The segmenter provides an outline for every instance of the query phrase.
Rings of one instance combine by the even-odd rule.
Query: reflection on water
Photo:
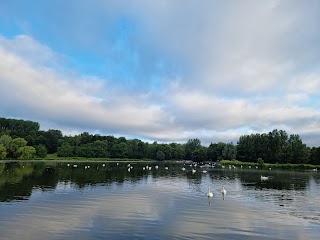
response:
[[[195,174],[190,166],[184,166],[187,171],[182,171],[183,164],[164,165],[164,163],[158,163],[159,169],[154,168],[156,164],[148,163],[152,170],[146,170],[146,163],[131,164],[132,168],[125,163],[118,163],[86,162],[69,163],[61,162],[10,162],[0,164],[0,225],[1,239],[318,239],[320,235],[320,173],[310,172],[298,172],[243,170],[222,170],[207,168],[207,173],[202,172],[203,168],[197,166]],[[207,197],[208,186],[214,194],[212,198]],[[261,181],[261,175],[270,177],[268,181]],[[225,197],[221,192],[222,184],[227,191]]]

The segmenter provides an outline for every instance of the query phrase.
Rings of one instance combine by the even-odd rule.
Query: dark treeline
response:
[[[297,164],[308,163],[317,165],[320,164],[320,147],[309,148],[302,141],[298,135],[294,134],[289,136],[284,130],[274,130],[268,133],[245,135],[241,136],[236,145],[232,143],[212,143],[207,147],[201,145],[201,141],[197,138],[188,140],[185,144],[174,143],[166,144],[144,142],[138,139],[126,139],[125,137],[103,136],[97,134],[93,135],[87,132],[82,133],[74,136],[64,136],[60,130],[51,129],[47,131],[40,130],[39,123],[28,121],[12,119],[0,118],[0,159],[28,159],[36,157],[44,158],[49,154],[56,153],[58,157],[110,158],[146,159],[163,160],[174,160],[215,161],[225,159],[235,159],[246,162],[257,162],[258,157],[266,163],[293,163]]]

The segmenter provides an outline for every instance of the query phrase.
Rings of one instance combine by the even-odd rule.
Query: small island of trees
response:
[[[14,119],[0,118],[0,159],[45,159],[49,156],[55,156],[61,158],[118,159],[148,159],[161,161],[166,160],[190,160],[199,162],[206,161],[217,161],[225,159],[232,160],[236,159],[242,162],[257,162],[257,158],[264,163],[295,164],[307,164],[320,165],[320,147],[314,147],[310,148],[303,143],[299,135],[295,134],[288,135],[284,130],[274,130],[267,133],[246,135],[240,136],[237,144],[220,142],[216,143],[212,143],[208,146],[202,146],[201,142],[198,138],[190,139],[184,144],[174,143],[152,143],[144,142],[138,139],[126,139],[125,137],[103,136],[86,132],[73,136],[64,136],[60,130],[50,129],[46,131],[40,130],[40,126],[38,122]]]

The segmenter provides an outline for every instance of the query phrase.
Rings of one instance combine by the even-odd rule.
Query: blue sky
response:
[[[199,138],[204,145],[219,141],[236,143],[240,135],[267,132],[277,129],[285,130],[290,134],[298,134],[310,146],[320,146],[320,33],[318,25],[320,21],[320,3],[316,0],[281,0],[257,1],[253,0],[225,1],[187,0],[182,4],[172,0],[149,1],[145,0],[127,1],[116,0],[68,1],[28,1],[2,0],[0,6],[0,117],[28,119],[39,122],[42,129],[61,129],[65,135],[80,133],[84,131],[106,135],[123,136],[151,141],[184,143],[191,138]]]

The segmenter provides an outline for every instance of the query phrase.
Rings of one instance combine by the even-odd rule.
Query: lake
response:
[[[80,162],[0,162],[0,239],[119,239],[292,239],[320,239],[320,172],[302,172],[250,169],[218,169],[210,167],[191,166],[180,163],[132,163],[128,167],[128,163]],[[207,198],[208,186],[213,193],[213,197]],[[227,190],[226,196],[221,194],[222,185]],[[262,181],[260,175],[269,176],[268,180]],[[192,169],[197,170],[193,174]]]

